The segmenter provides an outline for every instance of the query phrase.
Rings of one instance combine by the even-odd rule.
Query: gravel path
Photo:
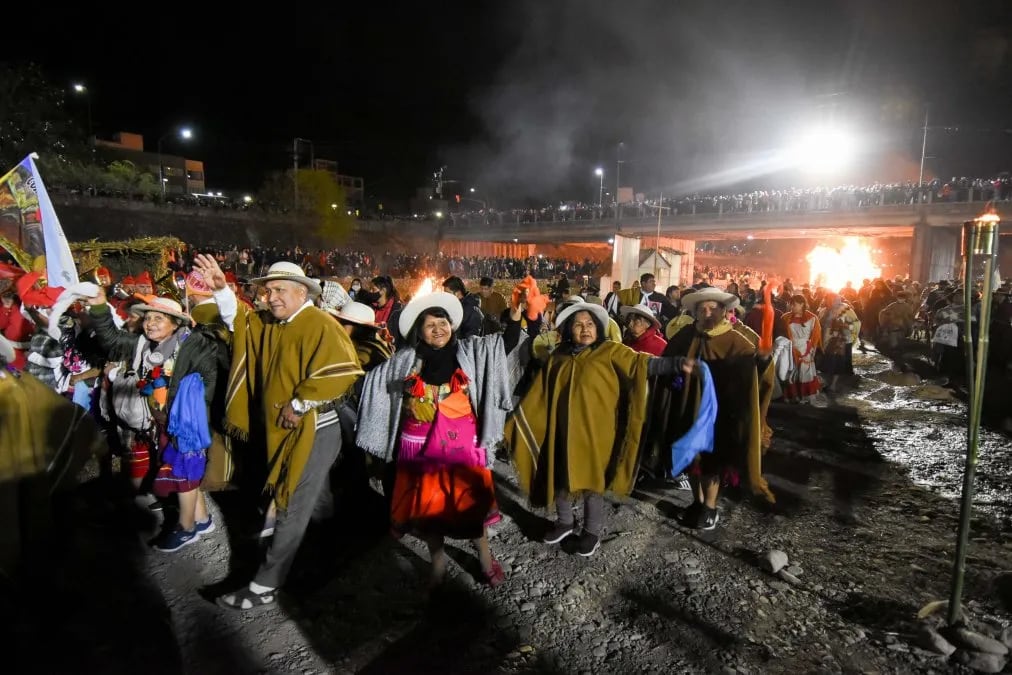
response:
[[[311,529],[279,606],[256,614],[226,613],[209,599],[249,578],[258,546],[247,534],[256,524],[230,515],[241,510],[233,493],[218,496],[214,511],[219,530],[173,556],[146,548],[157,520],[132,506],[112,506],[95,480],[81,488],[63,525],[66,534],[5,597],[16,673],[193,673],[627,673],[972,672],[921,646],[915,614],[927,602],[947,597],[955,539],[964,407],[928,383],[895,383],[882,356],[855,357],[864,378],[827,408],[775,405],[769,418],[776,431],[765,469],[779,503],[771,509],[730,495],[722,500],[720,526],[710,534],[685,530],[675,520],[689,497],[665,484],[641,486],[630,500],[607,505],[607,532],[598,555],[586,560],[538,542],[545,514],[525,510],[507,465],[497,465],[498,496],[506,517],[493,533],[492,548],[509,572],[507,584],[493,590],[473,582],[477,561],[468,543],[455,544],[452,582],[432,600],[425,594],[426,553],[412,538],[397,543],[385,535],[379,497],[342,509],[337,520]],[[981,467],[982,501],[974,521],[965,602],[976,619],[998,631],[1012,620],[991,580],[1012,566],[1012,528],[1009,523],[1009,439],[988,430]],[[789,564],[775,576],[765,568],[769,550],[785,552]]]

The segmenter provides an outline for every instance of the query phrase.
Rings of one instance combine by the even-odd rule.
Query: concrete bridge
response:
[[[716,240],[815,238],[851,236],[876,237],[911,237],[911,274],[913,278],[928,279],[955,278],[958,274],[960,251],[960,225],[983,212],[985,203],[978,201],[872,206],[858,209],[836,210],[811,210],[682,214],[662,217],[659,224],[656,217],[646,217],[588,220],[499,223],[474,222],[463,219],[435,222],[440,239],[455,241],[490,241],[526,243],[605,242],[615,236],[676,238],[683,241]],[[999,212],[1004,204],[1012,210],[1012,203],[999,202]],[[1003,227],[1003,233],[1012,234],[1012,228]]]
[[[692,250],[692,242],[700,240],[818,238],[845,236],[888,237],[911,237],[911,275],[921,279],[954,278],[958,275],[960,224],[982,213],[984,202],[972,201],[882,205],[859,208],[821,209],[797,209],[766,211],[683,214],[664,216],[660,224],[661,239],[684,242],[683,250]],[[333,245],[318,238],[309,223],[290,214],[165,206],[127,200],[58,195],[54,199],[68,238],[75,240],[99,239],[118,240],[134,237],[174,235],[194,244],[216,243],[250,245]],[[442,219],[364,220],[356,222],[356,230],[347,246],[367,248],[377,242],[400,242],[407,250],[434,251],[447,242],[480,242],[498,244],[522,244],[605,243],[616,235],[653,239],[658,233],[657,217],[629,217],[528,222],[503,222],[504,214],[489,221],[458,216]],[[1012,202],[997,202],[998,209],[1012,221]],[[1012,234],[1012,228],[1003,225],[1003,234]]]

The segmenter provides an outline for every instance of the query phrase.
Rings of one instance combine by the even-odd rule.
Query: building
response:
[[[112,140],[95,139],[96,154],[106,161],[110,162],[120,160],[130,161],[141,170],[149,172],[157,178],[159,174],[159,153],[145,151],[143,135],[127,132],[119,132],[114,134]],[[167,194],[193,194],[206,192],[204,162],[173,155],[161,153],[162,176]]]
[[[338,170],[338,165],[337,161],[322,159],[313,159],[313,169],[319,171],[324,171],[331,174],[337,182],[344,189],[346,200],[346,204],[350,207],[361,209],[364,205],[364,179],[361,177],[357,177],[340,174]]]

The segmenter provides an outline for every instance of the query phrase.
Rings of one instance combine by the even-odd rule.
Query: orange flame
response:
[[[435,280],[431,277],[426,277],[415,290],[412,297],[421,297],[433,293],[435,289]]]
[[[848,281],[857,288],[863,279],[874,279],[881,276],[881,267],[875,265],[872,259],[870,247],[856,237],[846,237],[842,248],[838,250],[822,244],[816,246],[806,257],[810,265],[810,281],[813,286],[822,286],[833,291],[840,291]]]

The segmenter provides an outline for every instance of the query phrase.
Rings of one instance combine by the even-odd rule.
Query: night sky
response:
[[[144,133],[152,149],[157,135],[183,123],[198,134],[184,154],[206,161],[208,188],[254,191],[267,171],[290,167],[292,137],[313,139],[317,157],[338,160],[342,172],[365,176],[368,195],[387,200],[405,199],[441,165],[464,186],[474,185],[497,204],[563,197],[593,200],[597,187],[592,168],[601,164],[612,187],[618,152],[624,177],[639,190],[718,190],[736,186],[796,183],[812,177],[755,173],[718,178],[783,144],[808,123],[841,122],[863,134],[868,157],[857,176],[833,176],[832,180],[896,180],[898,168],[878,161],[886,155],[917,165],[925,102],[931,102],[932,124],[959,128],[929,134],[929,169],[940,175],[989,175],[1012,166],[1012,3],[1006,1],[877,0],[799,2],[616,2],[531,0],[502,2],[272,4],[263,6],[160,5],[158,19],[143,18],[137,4],[78,5],[49,12],[25,38],[8,40],[7,53],[39,62],[56,83],[86,82],[92,93],[94,125],[101,137],[120,129]]]

